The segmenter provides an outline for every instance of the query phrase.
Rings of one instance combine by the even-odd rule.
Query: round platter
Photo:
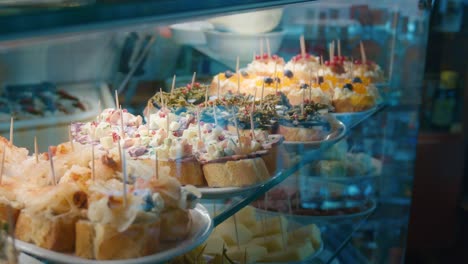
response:
[[[359,112],[336,113],[332,113],[332,115],[337,119],[343,123],[348,127],[352,127],[356,125],[370,116],[382,107],[382,105],[375,105],[375,106],[367,110]]]
[[[32,244],[17,240],[15,242],[18,249],[23,252],[27,253],[44,260],[50,261],[54,263],[65,263],[88,264],[96,264],[100,263],[105,264],[134,264],[157,263],[165,262],[175,257],[183,254],[191,250],[205,241],[211,233],[213,226],[213,224],[208,212],[205,207],[200,204],[198,204],[195,209],[190,210],[192,218],[192,230],[185,240],[174,243],[170,243],[164,244],[162,251],[155,254],[143,257],[130,259],[118,260],[108,260],[104,261],[100,260],[91,260],[77,257],[73,255],[69,254],[60,253],[38,247]]]
[[[300,215],[284,213],[281,212],[269,211],[262,209],[257,208],[258,211],[263,213],[267,215],[277,216],[282,215],[291,221],[293,221],[304,225],[312,223],[334,222],[335,221],[351,220],[356,218],[360,218],[372,213],[377,207],[377,204],[375,200],[370,199],[368,205],[365,209],[360,211],[347,214],[327,215]]]
[[[287,150],[292,151],[304,152],[300,150],[305,150],[305,151],[314,149],[318,149],[327,148],[336,143],[345,137],[347,132],[347,128],[343,122],[339,120],[335,123],[337,123],[336,129],[324,140],[318,141],[284,141],[283,145],[284,144]]]
[[[218,187],[220,188],[212,187],[196,187],[202,193],[202,199],[224,199],[231,198],[236,196],[240,196],[253,191],[267,183],[275,179],[281,175],[281,173],[276,173],[274,176],[267,180],[267,181],[252,185],[243,187]]]

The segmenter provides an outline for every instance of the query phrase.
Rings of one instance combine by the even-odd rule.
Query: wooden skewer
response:
[[[255,130],[253,118],[253,107],[252,110],[250,112],[250,123],[251,127],[252,139],[255,140],[256,140],[255,135]]]
[[[91,145],[92,149],[92,180],[95,181],[95,155],[94,146],[95,148],[94,144],[91,144],[92,146]]]
[[[271,58],[271,54],[270,43],[268,38],[266,38],[266,43],[268,58]]]
[[[125,135],[124,129],[123,116],[123,111],[121,106],[119,107],[120,111],[120,119],[121,123],[120,121],[121,125],[121,136],[123,140]]]
[[[219,75],[218,74],[217,82],[218,86],[217,84],[217,99],[221,98],[220,97],[220,91],[221,87]]]
[[[300,38],[300,46],[302,58],[305,58],[306,53],[305,44],[305,40],[303,35],[301,35]]]
[[[367,61],[366,56],[364,45],[362,41],[360,41],[360,48],[362,63],[365,64],[366,64]]]
[[[97,120],[99,122],[101,121],[101,117],[102,109],[101,100],[98,100],[98,114],[99,112]]]
[[[213,106],[213,114],[215,125],[216,128],[218,125],[216,110],[216,107],[214,103]]]
[[[171,93],[170,93],[172,96],[175,87],[176,77],[176,75],[173,76],[173,77],[171,89]]]
[[[122,165],[123,161],[122,154],[123,149],[121,148],[121,144],[119,139],[117,142],[117,143],[119,158]]]
[[[260,104],[260,108],[262,108],[263,104],[264,90],[265,82],[263,78],[262,87],[261,93]]]
[[[338,56],[342,57],[341,56],[341,42],[339,38],[337,41],[337,46]]]
[[[127,183],[128,177],[127,173],[126,156],[123,149],[122,150],[122,164],[123,182],[123,193],[124,207],[128,206],[127,205]]]
[[[263,46],[263,39],[260,39],[260,57],[263,58],[264,51]]]
[[[274,70],[275,82],[276,80],[275,88],[275,92],[277,95],[278,91],[278,88],[279,84],[277,74],[277,61],[275,60]]]
[[[70,124],[68,131],[69,132],[68,135],[69,133],[68,137],[69,135],[69,140],[71,147],[72,151],[76,150],[74,149],[74,145],[73,140],[71,129],[72,125]]]
[[[6,152],[6,146],[7,145],[3,144],[2,157],[0,171],[0,186],[2,183],[4,169],[4,167]]]
[[[10,124],[10,144],[13,145],[14,140],[13,136],[14,137],[13,133],[14,129],[14,119],[15,118],[11,117]]]
[[[39,163],[38,152],[38,147],[37,138],[35,135],[34,140],[34,146],[35,158],[36,164]]]
[[[196,72],[194,72],[192,77],[191,84],[191,89],[193,89],[196,77]]]
[[[119,101],[118,95],[118,91],[116,89],[115,91],[115,102],[116,106],[114,106],[118,109],[120,104]]]
[[[237,56],[236,63],[236,68],[237,84],[237,93],[240,94],[240,79],[239,64],[239,56]]]
[[[235,231],[236,239],[237,248],[240,249],[239,236],[238,232],[237,219],[236,214],[234,214],[233,217],[235,227]]]
[[[159,175],[158,160],[157,154],[157,150],[156,148],[154,149],[155,153],[155,179],[157,180],[159,179]]]
[[[57,184],[56,179],[55,171],[54,168],[53,157],[50,146],[48,149],[48,153],[50,162],[51,172],[52,181],[55,186]]]

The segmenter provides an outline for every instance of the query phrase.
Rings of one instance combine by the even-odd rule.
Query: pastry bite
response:
[[[287,62],[284,68],[286,73],[290,76],[294,75],[297,79],[303,82],[309,82],[313,78],[315,78],[315,74],[320,67],[320,58],[316,56],[312,55],[308,53],[304,53],[304,57],[301,53],[291,58],[291,60]]]
[[[217,96],[219,91],[220,97],[228,92],[235,93],[240,93],[242,94],[250,90],[254,87],[257,76],[254,72],[250,72],[245,70],[240,70],[239,73],[234,73],[229,70],[218,74],[214,76],[213,80],[210,86],[209,94],[213,96]]]
[[[260,55],[255,55],[255,57],[253,61],[247,65],[247,72],[257,74],[255,75],[263,76],[267,76],[274,75],[276,71],[277,72],[282,72],[284,68],[285,63],[283,58],[282,58],[277,55],[273,55],[269,56],[268,54],[262,54]]]
[[[365,85],[360,78],[354,78],[351,82],[347,82],[341,87],[337,87],[334,89],[333,100],[333,105],[336,113],[351,112],[358,112],[367,110],[373,107],[380,101],[380,97],[377,90],[375,86],[371,85]]]
[[[306,83],[301,83],[298,87],[290,91],[287,96],[291,105],[301,105],[305,101],[317,103],[323,105],[332,105],[332,99],[329,93],[328,93],[323,90],[318,86],[311,85]]]

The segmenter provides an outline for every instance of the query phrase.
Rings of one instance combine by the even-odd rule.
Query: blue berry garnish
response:
[[[247,78],[249,76],[248,72],[244,71],[241,71],[241,75],[245,78]]]
[[[274,80],[270,77],[265,77],[264,79],[264,83],[267,84],[273,84]]]
[[[324,82],[324,77],[322,76],[318,76],[318,83],[320,84]]]
[[[364,82],[360,79],[362,78],[356,77],[354,78],[353,78],[352,82],[355,83],[361,83]]]
[[[288,70],[285,70],[284,72],[284,76],[288,77],[289,78],[293,78],[293,76],[294,76],[292,71]]]
[[[229,78],[233,76],[233,72],[232,72],[228,70],[229,71],[227,71],[224,73],[226,78]]]
[[[308,89],[309,87],[309,85],[305,83],[303,83],[300,85],[300,89]]]
[[[353,85],[350,83],[348,83],[344,85],[343,88],[346,88],[350,90],[351,92],[353,89]]]

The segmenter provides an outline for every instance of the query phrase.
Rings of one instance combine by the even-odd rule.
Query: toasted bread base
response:
[[[201,186],[206,185],[203,175],[202,169],[200,163],[194,159],[189,160],[158,160],[158,165],[161,169],[161,167],[170,167],[169,175],[179,180],[182,185],[186,185],[188,184],[196,186]]]
[[[15,225],[20,212],[20,208],[16,208],[2,201],[0,201],[0,223],[9,223],[10,221],[9,219],[11,214],[13,224]]]
[[[208,163],[203,165],[203,171],[209,187],[240,187],[252,185],[266,180],[270,178],[270,174],[262,158],[249,158],[246,159],[227,161]]]
[[[267,168],[270,175],[271,176],[272,176],[278,171],[284,168],[288,168],[289,167],[291,162],[284,146],[284,145],[280,144],[280,145],[273,146],[270,150],[269,148],[267,155],[262,156],[262,158]]]
[[[160,214],[161,220],[161,226],[160,241],[178,241],[186,238],[190,231],[192,226],[192,221],[191,216],[189,210],[181,210],[183,209],[172,209],[164,211]]]
[[[76,223],[76,247],[75,254],[80,257],[91,259],[104,260],[125,259],[141,257],[156,253],[159,249],[160,221],[156,221],[141,223],[134,223],[126,230],[120,233],[114,226],[107,224],[95,224],[85,220],[81,220]]]
[[[68,214],[53,216],[42,214],[37,214],[31,215],[23,210],[19,214],[16,224],[15,231],[16,238],[26,242],[33,243],[38,246],[47,249],[60,252],[73,252],[75,248],[75,224],[78,219],[76,216],[72,216]]]

